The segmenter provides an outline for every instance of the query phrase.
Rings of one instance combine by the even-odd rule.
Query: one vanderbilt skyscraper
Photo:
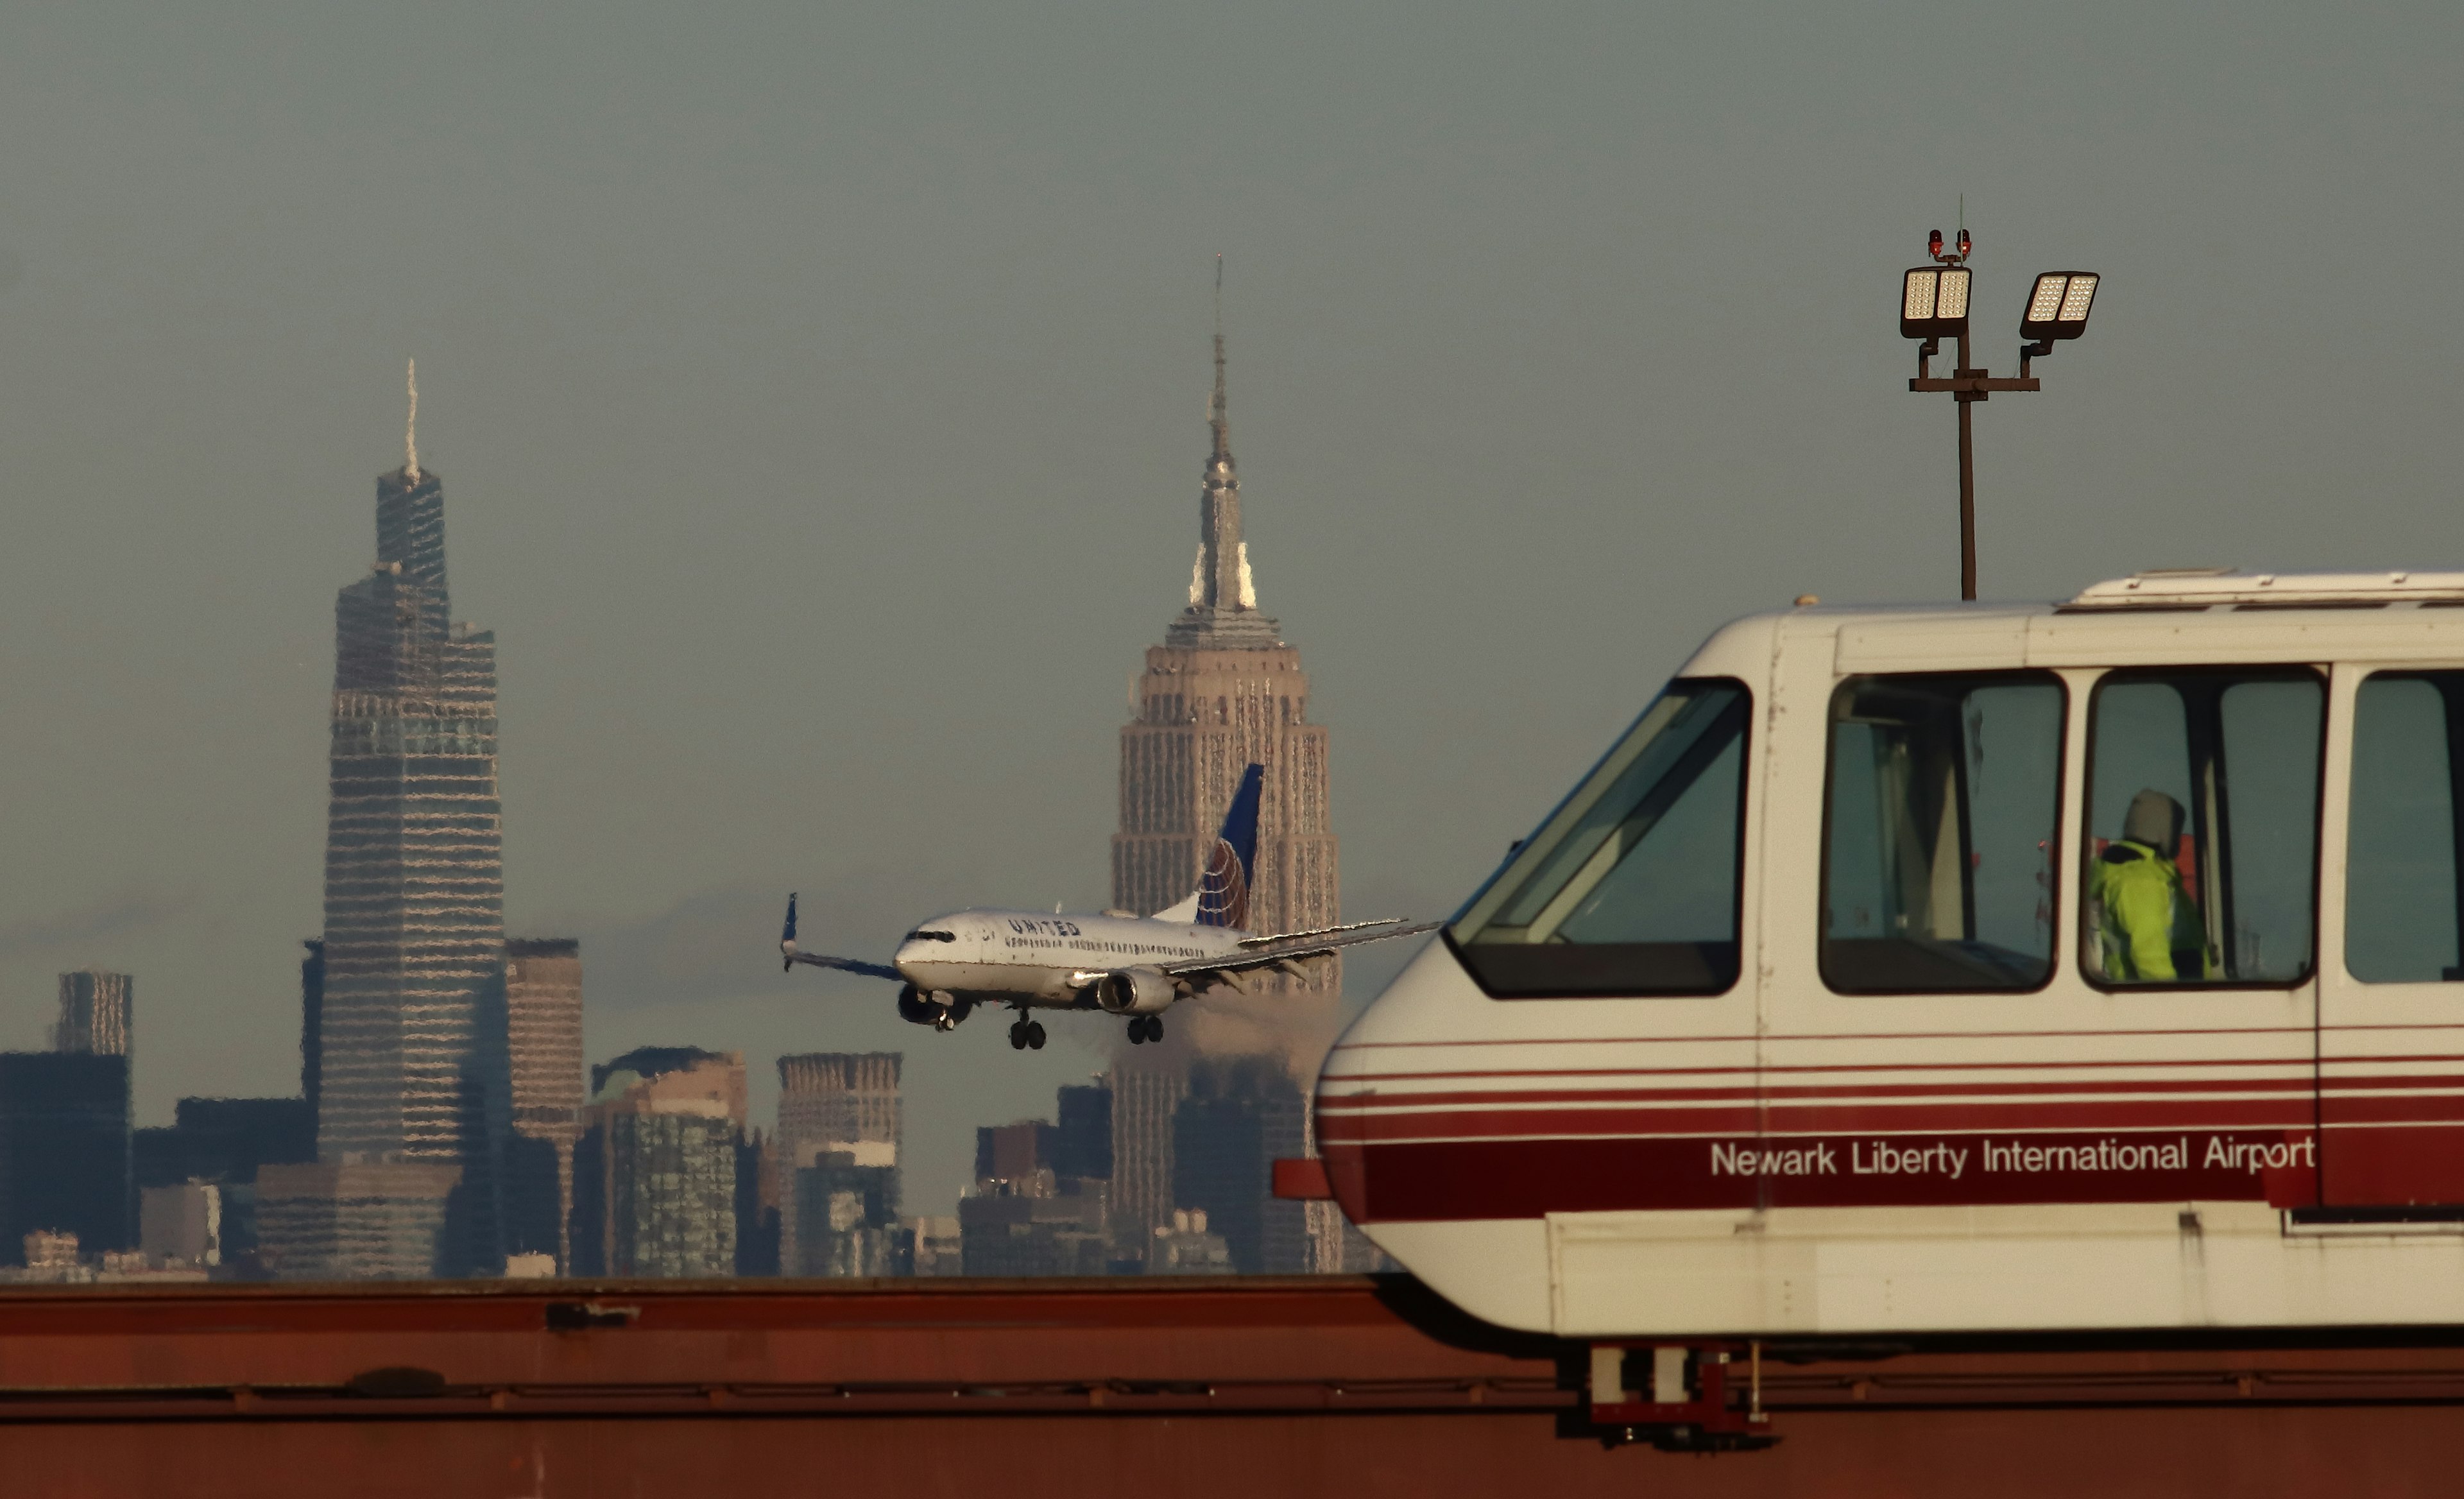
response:
[[[417,456],[415,364],[404,467],[377,479],[376,565],[339,593],[324,896],[324,973],[318,1132],[319,1160],[327,1167],[428,1167],[428,1171],[339,1173],[371,1184],[402,1177],[405,1201],[347,1189],[334,1205],[339,1237],[401,1245],[394,1273],[423,1273],[415,1261],[430,1251],[429,1273],[491,1273],[500,1261],[497,1161],[509,1112],[495,636],[450,621],[441,478]]]

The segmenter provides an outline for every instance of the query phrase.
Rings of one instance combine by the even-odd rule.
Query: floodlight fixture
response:
[[[2100,279],[2098,273],[2070,272],[2040,274],[2035,279],[2022,321],[2022,338],[2038,342],[2078,338],[2083,333]]]
[[[1908,270],[1904,276],[1901,330],[1903,338],[1927,340],[1966,338],[1968,329],[1971,272],[1963,266],[1927,266]]]

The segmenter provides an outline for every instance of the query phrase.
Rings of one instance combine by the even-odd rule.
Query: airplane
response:
[[[1269,968],[1306,977],[1305,963],[1351,946],[1427,933],[1442,923],[1409,924],[1401,917],[1258,937],[1246,931],[1264,765],[1247,765],[1195,891],[1177,905],[1146,916],[1116,911],[1091,915],[971,909],[931,918],[907,934],[890,964],[805,952],[797,943],[797,896],[791,893],[780,947],[786,972],[801,963],[899,981],[898,1013],[907,1021],[949,1032],[979,1004],[1003,1005],[1018,1011],[1008,1036],[1015,1049],[1042,1048],[1047,1038],[1029,1011],[1039,1008],[1095,1010],[1126,1017],[1132,1044],[1161,1041],[1165,1009],[1221,986],[1243,992],[1243,975]]]

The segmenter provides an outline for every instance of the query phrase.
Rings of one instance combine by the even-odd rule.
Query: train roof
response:
[[[2364,661],[2464,663],[2464,571],[2409,571],[2269,573],[2219,568],[2168,568],[2094,584],[2068,600],[1914,606],[1822,606],[1808,599],[1793,609],[1743,618],[1714,633],[1683,669],[1686,675],[1764,676],[1779,641],[1834,635],[1839,672],[2215,663]]]

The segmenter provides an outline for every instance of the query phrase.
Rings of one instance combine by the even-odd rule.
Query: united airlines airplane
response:
[[[1348,946],[1422,934],[1441,923],[1407,924],[1399,918],[1258,937],[1246,931],[1264,766],[1248,764],[1196,889],[1182,902],[1147,917],[1115,912],[1093,915],[972,909],[932,918],[909,933],[890,964],[804,952],[797,944],[796,896],[791,894],[780,946],[787,970],[799,962],[900,981],[898,1010],[903,1019],[947,1031],[980,1004],[1001,1004],[1019,1012],[1008,1035],[1014,1049],[1041,1048],[1046,1033],[1029,1015],[1031,1008],[1095,1009],[1126,1017],[1133,1044],[1161,1040],[1163,1011],[1220,985],[1243,990],[1243,975],[1271,969],[1305,977],[1304,964]]]

